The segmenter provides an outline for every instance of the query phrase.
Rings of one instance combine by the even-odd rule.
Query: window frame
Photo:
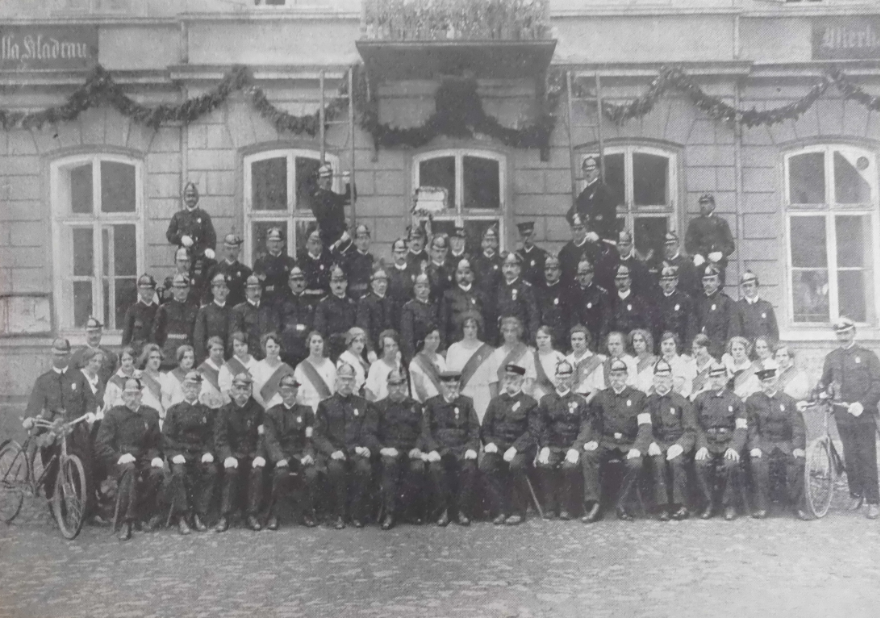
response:
[[[861,327],[873,328],[877,326],[878,316],[877,292],[880,279],[877,266],[879,257],[880,230],[876,213],[880,205],[880,180],[877,175],[878,157],[876,151],[863,146],[841,142],[826,142],[795,148],[782,153],[782,169],[783,183],[782,202],[784,245],[785,253],[783,257],[786,313],[785,313],[786,327],[796,331],[814,330],[818,328],[826,328],[840,317],[840,306],[838,273],[843,270],[871,270],[874,293],[873,297],[866,292],[866,315],[870,321],[855,323]],[[829,294],[829,322],[807,322],[795,321],[794,309],[794,276],[795,268],[792,263],[791,217],[823,217],[825,225],[826,247]],[[834,167],[834,151],[850,151],[869,158],[876,172],[866,178],[870,185],[872,200],[866,204],[839,204],[834,201],[836,187]],[[818,204],[792,204],[790,200],[791,190],[790,161],[793,157],[811,153],[822,153],[825,185],[824,203]],[[838,267],[837,219],[841,216],[866,217],[871,235],[870,261],[866,268]]]
[[[288,255],[295,258],[297,251],[295,230],[298,222],[312,222],[316,220],[310,209],[298,209],[296,202],[296,157],[307,158],[321,162],[321,151],[304,148],[288,147],[290,148],[273,148],[250,153],[242,157],[243,179],[243,208],[244,234],[243,254],[247,260],[253,255],[254,241],[252,236],[253,224],[260,222],[283,222],[285,226],[285,243]],[[287,158],[287,208],[283,210],[266,211],[254,210],[252,206],[253,192],[252,163],[283,157]],[[339,156],[326,152],[323,160],[332,166],[335,172],[332,183],[333,190],[339,192],[341,187],[339,160]]]
[[[92,281],[92,310],[90,314],[100,319],[105,325],[105,332],[112,336],[122,333],[122,325],[110,329],[110,317],[103,314],[104,300],[103,271],[102,230],[107,226],[131,224],[135,225],[136,251],[136,278],[145,272],[144,187],[144,161],[133,156],[109,152],[92,152],[61,157],[50,162],[51,223],[53,246],[53,281],[54,315],[59,333],[63,335],[77,335],[82,329],[74,324],[74,299],[65,297],[65,281]],[[135,211],[130,213],[104,213],[100,212],[102,195],[100,162],[112,162],[130,165],[135,168]],[[88,162],[92,165],[93,209],[92,213],[74,213],[69,210],[69,204],[62,199],[68,196],[61,185],[63,170]],[[75,228],[91,228],[93,232],[93,275],[89,277],[68,275],[65,264],[72,256],[63,254],[62,247],[71,246],[73,241],[67,242],[65,234]]]

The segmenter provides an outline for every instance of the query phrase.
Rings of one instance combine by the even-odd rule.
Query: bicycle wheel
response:
[[[86,478],[84,468],[78,456],[70,454],[63,462],[56,480],[54,494],[52,500],[52,510],[62,535],[67,539],[74,539],[79,533],[84,522],[87,492]]]
[[[12,440],[7,440],[0,447],[0,520],[7,524],[11,523],[20,512],[27,489],[27,464],[25,454],[20,445]]]
[[[805,468],[805,486],[806,502],[814,516],[818,518],[824,517],[828,512],[833,496],[835,475],[832,462],[828,436],[815,439],[807,448]]]

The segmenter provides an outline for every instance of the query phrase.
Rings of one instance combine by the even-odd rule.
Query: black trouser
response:
[[[398,506],[403,506],[404,516],[422,516],[424,508],[425,465],[420,458],[414,459],[409,458],[406,451],[400,450],[397,457],[381,456],[383,506],[386,516],[396,516]],[[397,501],[402,497],[402,505]]]
[[[436,502],[436,507],[439,511],[455,509],[462,514],[472,502],[474,486],[477,470],[477,459],[464,459],[464,454],[458,455],[447,453],[441,457],[441,462],[430,462],[428,471],[432,487],[432,493]]]
[[[777,448],[770,453],[764,451],[761,457],[751,457],[750,462],[755,488],[756,506],[757,510],[767,510],[769,502],[770,475],[772,470],[784,470],[786,477],[788,496],[792,507],[801,508],[804,495],[804,473],[805,457],[796,457]]]
[[[604,465],[611,459],[620,459],[626,467],[626,472],[623,478],[617,502],[617,507],[621,508],[625,506],[638,478],[643,466],[643,457],[626,458],[631,446],[600,443],[596,450],[583,452],[581,456],[584,481],[584,505],[588,506],[599,501],[601,493],[600,480],[600,466]]]
[[[350,497],[351,511],[350,515],[354,519],[363,520],[366,515],[366,500],[372,476],[371,462],[369,458],[356,455],[347,455],[345,460],[335,460],[329,457],[326,464],[328,481],[332,489],[335,503],[333,513],[335,517],[345,517],[346,511],[346,505]]]
[[[722,506],[735,506],[741,491],[742,465],[741,460],[725,459],[725,453],[730,443],[721,443],[710,446],[707,460],[695,460],[696,471],[700,489],[706,504],[714,506],[715,502],[713,499],[716,476],[722,489]]]
[[[565,459],[569,447],[550,447],[550,456],[547,464],[538,463],[537,467],[542,488],[542,492],[544,499],[544,508],[546,512],[555,513],[560,508],[570,513],[574,511],[576,507],[573,500],[580,475],[580,462],[571,463]]]
[[[671,460],[667,460],[666,455],[668,448],[658,443],[663,451],[661,455],[651,457],[653,479],[656,504],[660,507],[668,505],[676,505],[681,506],[685,504],[687,493],[687,472],[686,467],[688,452],[683,452]],[[672,486],[671,499],[669,491],[670,477]]]
[[[863,422],[855,423],[836,423],[843,447],[843,456],[846,467],[847,477],[851,496],[864,498],[868,504],[880,504],[880,493],[878,493],[878,474],[876,452],[876,430],[872,415],[870,423]]]
[[[256,515],[262,502],[263,494],[263,477],[264,467],[252,467],[253,458],[237,458],[238,468],[223,468],[221,515],[228,517],[241,507],[248,515]]]
[[[529,493],[527,475],[530,463],[534,458],[534,453],[530,450],[517,453],[509,463],[503,459],[503,452],[500,448],[498,453],[485,453],[479,467],[485,477],[490,505],[493,514],[500,514],[509,515],[515,513],[524,516],[528,507]]]
[[[170,504],[172,515],[179,515],[188,516],[194,513],[203,518],[207,515],[214,495],[217,481],[217,465],[213,463],[204,463],[200,461],[201,455],[193,456],[186,456],[187,462],[183,464],[170,463],[171,476],[167,487],[166,499]]]
[[[273,472],[272,479],[271,513],[274,517],[279,515],[279,505],[292,494],[294,490],[299,489],[302,497],[302,508],[304,513],[309,516],[314,516],[314,497],[319,475],[319,471],[315,464],[307,465],[301,464],[299,457],[287,456],[288,466],[282,467],[276,466]]]
[[[117,480],[118,521],[131,522],[139,518],[146,519],[155,512],[157,494],[164,478],[164,469],[151,467],[150,461],[139,460],[133,463],[107,465],[114,470],[113,474]]]

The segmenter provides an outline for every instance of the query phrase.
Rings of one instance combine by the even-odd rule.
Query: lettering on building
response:
[[[67,69],[88,68],[97,63],[98,53],[98,38],[97,29],[91,26],[51,27],[25,26],[0,28],[0,70],[20,71],[25,70]]]

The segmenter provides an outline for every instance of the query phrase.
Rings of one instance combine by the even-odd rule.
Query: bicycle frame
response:
[[[40,428],[45,429],[55,430],[54,444],[60,442],[61,448],[60,456],[56,453],[52,455],[49,461],[44,463],[42,473],[38,479],[32,477],[33,471],[32,466],[28,466],[30,494],[36,496],[39,489],[44,483],[49,472],[53,465],[65,461],[68,457],[66,437],[73,431],[74,426],[88,418],[89,414],[85,414],[69,422],[60,424],[40,418],[35,418],[32,428],[36,429]],[[33,444],[37,437],[29,431],[28,435],[21,449],[30,457]],[[32,456],[38,456],[35,451]]]

